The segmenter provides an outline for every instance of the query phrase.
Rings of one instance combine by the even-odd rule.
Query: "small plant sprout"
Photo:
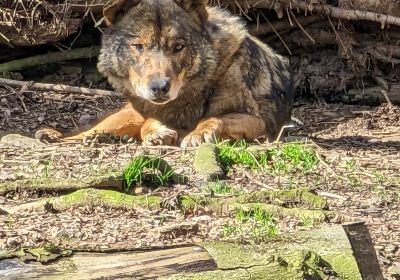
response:
[[[223,235],[226,237],[233,236],[231,235],[236,235],[239,231],[237,227],[233,225],[231,225],[228,223],[227,223],[223,225]]]
[[[229,183],[218,181],[214,182],[210,182],[207,187],[208,191],[212,192],[216,194],[232,194],[236,191],[228,184]]]
[[[250,210],[245,210],[240,207],[236,213],[236,220],[240,223],[247,228],[251,230],[252,235],[255,237],[265,236],[270,237],[277,235],[279,232],[276,219],[272,214],[266,211],[259,205]]]

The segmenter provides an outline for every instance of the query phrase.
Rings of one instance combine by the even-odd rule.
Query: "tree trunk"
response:
[[[20,269],[10,269],[6,276],[21,279],[67,277],[73,279],[123,278],[127,277],[138,279],[243,279],[250,277],[254,279],[330,279],[335,275],[343,279],[362,279],[348,239],[345,232],[341,226],[335,226],[293,234],[256,245],[244,245],[228,242],[206,242],[193,246],[152,251],[136,252],[100,253],[75,253],[71,256],[46,265],[34,262],[27,265],[15,259],[4,261],[9,268],[18,267]],[[378,277],[372,279],[379,279],[380,272],[379,270],[370,275]]]

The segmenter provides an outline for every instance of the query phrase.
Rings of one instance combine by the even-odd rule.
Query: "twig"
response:
[[[329,165],[329,164],[324,161],[318,152],[319,151],[315,151],[315,154],[318,160],[334,175],[339,178],[348,182],[350,182],[351,181],[347,178],[336,173]],[[324,150],[318,145],[321,143],[317,143],[313,140],[310,140],[310,142],[315,148],[319,150]],[[330,146],[332,145],[328,145],[326,146]]]
[[[393,106],[393,104],[390,98],[389,97],[388,92],[386,90],[382,90],[381,92],[385,98],[387,102],[389,105],[389,106]]]
[[[0,33],[0,37],[3,38],[3,39],[7,45],[11,48],[13,48],[15,47],[11,44],[9,39],[1,32]]]
[[[268,23],[271,27],[273,31],[274,31],[285,47],[290,55],[292,55],[292,53],[290,49],[289,48],[286,43],[280,35],[276,30],[272,24],[264,14],[265,13],[260,12],[263,17]]]
[[[304,125],[304,122],[303,122],[297,118],[293,116],[291,116],[291,121],[295,122],[296,124],[301,126]]]
[[[315,39],[312,38],[310,34],[306,31],[297,19],[294,14],[290,9],[289,12],[291,16],[292,16],[297,25],[304,33],[310,40],[314,45],[315,43]]]
[[[251,182],[256,184],[262,187],[270,190],[277,191],[278,189],[272,187],[266,184],[256,180],[248,173],[248,172],[244,171],[243,172],[246,178],[248,178]]]
[[[249,25],[248,29],[251,34],[257,36],[264,35],[269,33],[273,33],[275,31],[271,28],[270,24],[261,23],[257,22],[257,24],[253,24]],[[274,21],[273,26],[277,32],[279,32],[288,31],[296,28],[296,26],[290,26],[287,19],[281,19],[283,20]],[[297,18],[297,20],[303,27],[315,22],[321,20],[322,17],[318,15],[314,15],[316,16],[301,17]]]
[[[274,143],[278,143],[282,135],[284,130],[287,128],[292,128],[296,126],[293,125],[286,125],[282,126],[280,131],[274,142]]]
[[[350,180],[349,179],[338,174],[322,159],[318,152],[315,152],[315,154],[318,159],[332,174],[337,177],[345,181],[350,183]],[[316,143],[315,145],[317,146]]]
[[[344,51],[346,50],[346,47],[340,35],[337,31],[331,19],[332,18],[328,16],[328,20],[334,32],[337,39],[341,45]]]
[[[312,11],[323,13],[327,15],[338,19],[353,20],[364,20],[376,22],[381,24],[382,29],[387,25],[393,25],[400,26],[400,18],[388,15],[371,12],[355,10],[343,9],[326,5],[320,5],[312,8]],[[298,6],[304,9],[308,6],[304,3],[295,2],[295,7]]]
[[[8,209],[3,207],[0,207],[0,215],[6,215],[13,214],[13,213],[12,209]]]
[[[17,95],[19,99],[20,100],[25,112],[28,112],[28,110],[25,103],[23,99],[22,93],[27,91],[28,89],[29,84],[27,82],[26,84],[22,86]]]
[[[20,81],[8,79],[0,78],[0,86],[5,85],[13,87],[22,87],[26,85],[28,89],[52,91],[63,93],[85,94],[86,95],[98,95],[118,97],[122,97],[122,95],[116,92],[112,91],[97,89],[86,88],[82,87],[78,87],[60,84],[55,84],[35,83],[24,81]]]
[[[346,199],[347,201],[347,198],[343,196],[336,194],[331,193],[323,191],[316,191],[319,196],[330,197],[328,198],[333,198],[345,201]]]

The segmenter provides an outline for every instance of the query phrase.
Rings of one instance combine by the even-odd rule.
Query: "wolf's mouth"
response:
[[[150,100],[152,103],[159,105],[162,105],[167,103],[172,100],[168,99],[170,98],[159,98]]]

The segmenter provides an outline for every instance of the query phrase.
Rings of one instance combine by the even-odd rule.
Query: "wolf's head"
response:
[[[204,32],[204,28],[208,15],[206,7],[208,0],[112,0],[110,4],[104,8],[103,14],[108,27],[103,35],[102,48],[98,66],[99,70],[106,75],[114,86],[121,89],[129,89],[129,94],[137,96],[156,104],[164,104],[177,98],[182,87],[191,79],[204,73],[206,67],[203,62],[207,54],[205,46],[209,45],[209,38]]]

